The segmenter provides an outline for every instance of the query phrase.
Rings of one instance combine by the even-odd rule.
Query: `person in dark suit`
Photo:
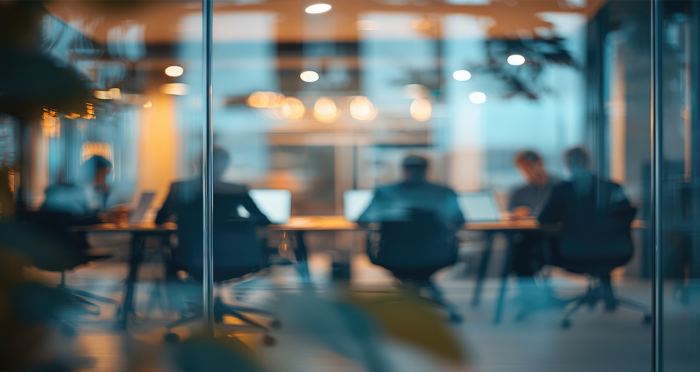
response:
[[[526,150],[517,155],[515,161],[517,167],[526,179],[526,184],[519,187],[511,193],[508,208],[513,218],[518,219],[533,218],[539,214],[550,195],[552,188],[561,182],[558,178],[551,176],[547,170],[541,155],[532,150]],[[542,268],[544,261],[542,254],[542,245],[544,241],[542,234],[536,231],[520,232],[515,238],[514,245],[513,270],[522,281],[531,278]]]
[[[265,226],[271,223],[266,216],[262,213],[248,194],[248,189],[245,185],[223,182],[223,175],[230,162],[230,156],[226,151],[220,148],[215,148],[213,152],[213,185],[215,202],[214,213],[214,219],[235,217],[248,218],[254,221],[256,226]],[[155,223],[159,224],[177,220],[177,210],[179,205],[195,202],[202,203],[202,178],[182,181],[172,183],[166,200],[157,214]],[[223,205],[217,204],[216,199],[224,200],[224,195],[227,202]]]
[[[403,162],[403,181],[390,185],[376,188],[373,200],[357,221],[362,225],[379,223],[379,241],[373,243],[372,234],[368,240],[368,254],[372,263],[388,270],[403,284],[405,289],[414,290],[423,288],[429,291],[433,300],[445,308],[451,321],[458,322],[462,320],[455,307],[444,300],[442,294],[430,279],[435,272],[456,262],[457,258],[457,244],[456,233],[466,221],[459,207],[456,193],[448,187],[428,182],[427,177],[428,160],[419,156],[407,156]]]
[[[216,246],[226,246],[227,244],[254,245],[258,244],[256,227],[266,226],[270,223],[269,219],[261,212],[249,195],[245,185],[223,182],[223,173],[227,169],[230,159],[229,154],[223,149],[215,148],[213,156],[213,187],[214,191],[213,226],[213,238]],[[161,224],[167,222],[178,222],[178,249],[173,251],[172,264],[169,268],[170,277],[179,270],[185,271],[196,277],[201,276],[201,265],[203,233],[202,229],[203,221],[203,205],[202,178],[177,182],[172,183],[166,200],[157,214],[155,224]],[[221,238],[230,235],[231,231],[224,231],[229,221],[238,221],[242,222],[235,233],[238,241],[218,243]],[[223,280],[235,276],[231,271],[221,267],[216,267],[215,274],[215,280]],[[255,248],[249,252],[258,252]]]
[[[610,310],[615,308],[610,279],[610,272],[613,268],[623,265],[631,259],[633,254],[633,244],[631,238],[631,225],[637,210],[632,207],[619,184],[599,178],[591,172],[591,158],[586,149],[582,147],[575,147],[564,153],[564,161],[571,174],[571,180],[560,184],[554,187],[548,200],[538,217],[539,222],[544,225],[560,225],[558,245],[552,249],[553,264],[573,272],[595,273],[600,279],[606,300],[606,307]]]
[[[438,269],[454,263],[455,256],[454,248],[456,231],[466,222],[458,204],[456,193],[448,187],[432,183],[427,180],[428,160],[419,156],[407,156],[403,162],[403,180],[397,183],[376,188],[373,200],[357,221],[361,224],[382,223],[382,239],[376,262],[394,272],[399,270],[398,266],[407,267],[414,271],[413,266],[422,266],[425,272],[418,276],[428,276]],[[416,227],[410,232],[417,236],[410,238],[411,234],[402,231],[392,232],[392,225],[402,223],[411,223]],[[434,231],[439,242],[426,242],[429,247],[418,247],[418,243],[422,238],[426,238]],[[415,253],[407,255],[412,245],[416,245]],[[426,230],[422,234],[421,229]]]

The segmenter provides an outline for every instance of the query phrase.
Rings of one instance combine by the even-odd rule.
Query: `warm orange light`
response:
[[[257,108],[278,108],[282,107],[285,103],[285,96],[282,94],[274,92],[254,92],[247,98],[246,102],[250,107]]]
[[[254,92],[248,97],[247,102],[248,106],[256,108],[261,108],[266,107],[267,103],[268,103],[269,99],[266,93],[264,92]]]
[[[148,101],[142,105],[144,106],[142,107],[147,108],[151,108],[153,105],[151,101]]]
[[[98,91],[94,91],[94,96],[99,99],[112,99],[112,93],[109,91],[102,91],[96,90]]]
[[[374,107],[369,99],[365,97],[361,96],[357,96],[351,101],[350,106],[350,115],[354,118],[360,120],[367,121],[371,120],[375,118],[377,113]]]
[[[121,100],[121,92],[119,88],[113,88],[109,90],[110,95],[111,93],[111,98],[115,100]]]
[[[282,94],[274,92],[265,92],[268,98],[267,103],[265,107],[270,108],[280,108],[286,103],[285,96]]]
[[[318,120],[324,123],[330,123],[336,120],[339,114],[339,112],[333,100],[327,97],[320,97],[316,102],[314,106],[314,117]]]
[[[306,111],[304,104],[298,99],[293,97],[287,97],[286,102],[284,106],[282,106],[282,112],[284,116],[288,119],[293,120],[298,120],[302,119]]]
[[[170,84],[165,84],[161,85],[160,90],[161,93],[172,95],[186,95],[187,93],[188,87],[186,84],[178,83],[168,83]]]
[[[432,111],[432,107],[430,102],[424,99],[417,99],[412,102],[410,109],[410,113],[412,118],[419,121],[425,121],[431,118]]]

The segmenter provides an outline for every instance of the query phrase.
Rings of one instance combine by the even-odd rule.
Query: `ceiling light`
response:
[[[332,6],[328,4],[315,4],[310,6],[305,9],[306,13],[313,14],[317,14],[324,13],[328,11],[332,8]]]
[[[458,81],[466,81],[470,79],[471,77],[471,73],[465,70],[458,70],[453,73],[453,78]]]
[[[480,92],[473,92],[475,93],[471,93],[469,97],[470,101],[475,104],[481,104],[485,102],[486,100],[486,96],[484,93]]]
[[[521,55],[516,55],[511,55],[507,58],[507,62],[511,65],[518,66],[524,64],[526,60],[524,59],[526,58]]]
[[[319,80],[319,74],[314,71],[305,71],[300,74],[301,81],[302,80],[305,82],[314,82],[318,80]]]
[[[183,68],[179,66],[170,66],[165,69],[165,74],[168,76],[173,77],[177,77],[181,76],[184,72],[184,68]]]

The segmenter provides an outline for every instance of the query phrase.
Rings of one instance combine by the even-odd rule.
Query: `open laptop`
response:
[[[459,193],[458,197],[458,204],[465,218],[469,222],[498,222],[502,220],[502,211],[494,193],[491,191],[482,191],[478,192]]]
[[[270,189],[250,189],[248,193],[262,213],[274,224],[282,224],[288,222],[291,216],[291,206],[292,196],[290,190]]]
[[[351,222],[356,222],[370,204],[374,196],[374,190],[345,190],[343,194],[343,207],[345,219]]]
[[[156,194],[155,192],[149,191],[141,193],[141,197],[137,205],[129,215],[128,219],[128,223],[133,224],[138,224],[142,222]]]

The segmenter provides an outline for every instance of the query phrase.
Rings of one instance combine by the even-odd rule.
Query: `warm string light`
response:
[[[412,118],[418,121],[425,121],[431,118],[432,112],[432,105],[428,100],[424,99],[417,99],[412,102],[410,109],[410,114]]]
[[[354,118],[358,120],[367,121],[374,119],[377,115],[377,111],[369,99],[362,96],[358,96],[354,97],[350,104],[350,115]]]
[[[335,121],[339,115],[340,112],[335,104],[333,100],[327,97],[320,97],[314,105],[314,117],[319,121],[325,123],[331,123]]]

